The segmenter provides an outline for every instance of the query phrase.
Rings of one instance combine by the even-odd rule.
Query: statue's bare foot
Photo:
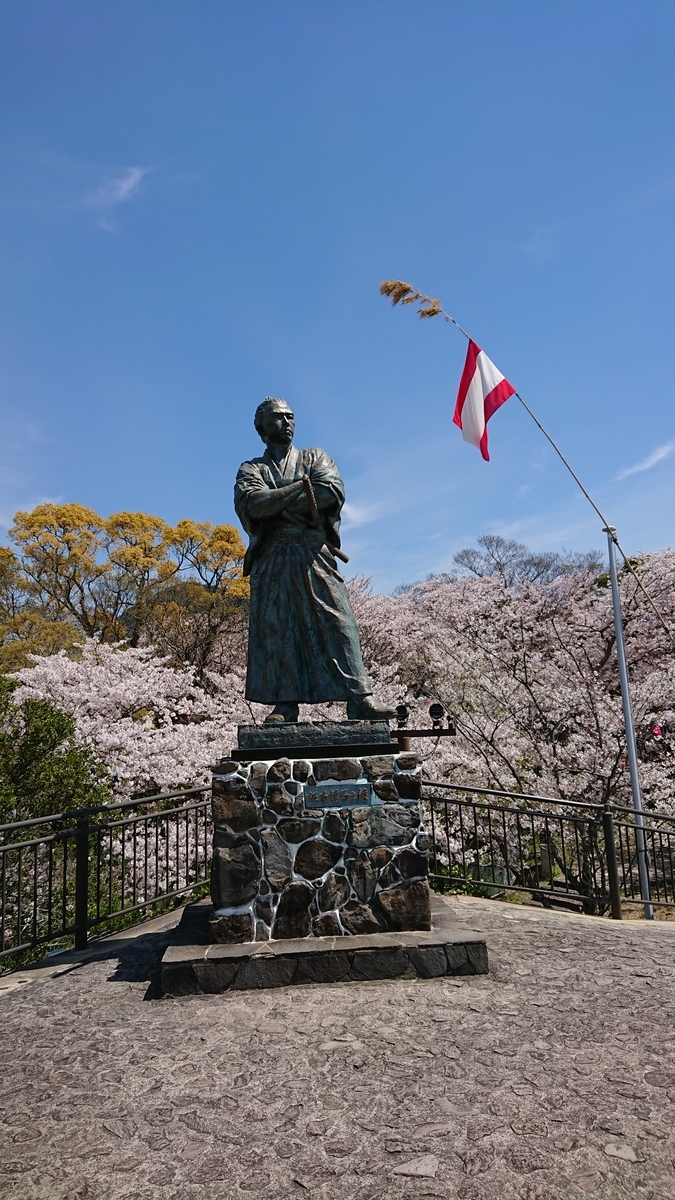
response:
[[[347,703],[347,719],[382,720],[389,720],[395,718],[397,714],[396,709],[391,708],[376,699],[371,694],[351,698]]]
[[[265,719],[265,723],[282,723],[297,722],[299,715],[299,707],[297,703],[278,703],[273,710]]]

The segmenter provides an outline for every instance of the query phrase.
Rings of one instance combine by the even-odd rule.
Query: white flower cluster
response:
[[[610,589],[579,572],[547,584],[528,584],[509,590],[494,577],[453,581],[431,580],[387,605],[387,615],[399,652],[399,676],[413,694],[439,699],[456,718],[459,737],[442,742],[426,763],[426,775],[477,785],[592,802],[631,803],[624,725],[619,687]],[[649,808],[672,813],[675,788],[675,650],[630,574],[623,575],[621,585],[634,720],[638,735],[643,792]],[[671,627],[675,630],[675,553],[665,553],[644,559],[640,570]],[[653,735],[653,728],[668,731],[666,736]]]
[[[175,669],[153,654],[152,648],[137,649],[104,645],[93,638],[84,644],[81,657],[74,662],[63,652],[51,656],[35,658],[34,665],[15,673],[21,685],[12,697],[17,705],[29,698],[43,698],[76,718],[78,742],[89,747],[111,773],[119,800],[135,794],[175,789],[210,782],[209,766],[236,745],[236,725],[256,720],[256,715],[243,698],[243,680],[236,676],[209,676],[210,693],[196,683],[193,669]]]
[[[459,735],[434,747],[430,740],[416,744],[425,753],[427,777],[577,800],[631,803],[609,587],[581,570],[550,583],[506,587],[497,577],[429,580],[396,598],[371,594],[366,580],[351,580],[350,590],[375,691],[391,704],[439,700],[456,719]],[[267,709],[244,701],[243,662],[237,674],[207,676],[207,690],[196,682],[193,670],[172,668],[151,650],[102,645],[91,639],[76,662],[62,653],[35,659],[34,665],[16,673],[21,685],[14,698],[42,697],[76,717],[78,737],[110,771],[119,797],[209,782],[209,765],[236,745],[236,725],[262,721]],[[630,573],[623,573],[621,584],[626,639],[645,799],[653,809],[672,812],[675,789],[675,652]],[[643,556],[639,570],[671,629],[675,628],[675,552]],[[300,719],[344,719],[343,705],[303,706]]]

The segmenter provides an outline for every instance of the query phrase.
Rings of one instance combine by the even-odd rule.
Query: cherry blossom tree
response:
[[[101,643],[90,638],[83,646],[79,660],[71,660],[65,652],[36,658],[33,665],[19,670],[14,677],[21,683],[12,700],[18,705],[29,699],[44,699],[75,718],[78,743],[89,748],[113,777],[117,799],[209,782],[211,764],[236,744],[236,725],[261,718],[244,700],[242,677],[211,675],[209,692],[196,682],[194,668],[173,668],[164,659],[156,657],[152,648],[132,648]]]
[[[388,611],[399,664],[398,679],[410,696],[437,699],[455,716],[459,736],[454,744],[445,739],[427,758],[426,772],[460,782],[597,803],[609,800],[631,804],[610,592],[606,579],[581,568],[547,584],[524,582],[515,590],[498,577],[429,581],[401,595]],[[646,806],[672,812],[675,765],[668,735],[655,740],[651,729],[669,730],[675,721],[675,652],[632,576],[623,572],[621,586],[634,712],[642,754],[642,779]],[[675,553],[667,552],[642,558],[640,575],[673,628]]]
[[[458,738],[421,743],[426,777],[578,801],[631,803],[608,580],[582,561],[577,568],[544,582],[521,579],[512,587],[503,574],[432,579],[392,597],[374,594],[367,579],[350,580],[350,594],[361,632],[364,655],[375,688],[390,702],[424,706],[439,700],[456,721]],[[111,771],[119,797],[208,781],[210,764],[236,744],[236,725],[262,720],[267,710],[244,700],[245,644],[239,636],[228,673],[207,672],[202,683],[192,667],[174,667],[150,648],[123,648],[88,639],[77,662],[62,653],[41,657],[15,675],[21,684],[15,699],[42,698],[76,717],[78,738]],[[632,575],[622,572],[621,591],[646,808],[672,813],[675,770],[670,731],[675,727],[675,652]],[[666,551],[639,557],[640,574],[671,628],[675,627],[675,553]],[[303,707],[304,719],[343,718],[342,705]]]

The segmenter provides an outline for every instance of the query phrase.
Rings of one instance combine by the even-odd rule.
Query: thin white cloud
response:
[[[553,256],[557,248],[560,238],[560,227],[557,223],[537,228],[527,240],[522,244],[522,251],[534,264],[541,265],[549,261]]]
[[[123,169],[122,173],[103,181],[96,190],[88,194],[85,198],[84,203],[86,207],[102,209],[111,208],[128,201],[138,192],[142,180],[149,172],[151,168],[134,166]]]
[[[660,462],[671,455],[675,449],[675,441],[671,441],[656,448],[648,457],[636,464],[619,472],[615,479],[621,480],[635,474],[649,470]]]
[[[343,527],[349,529],[374,522],[382,514],[383,510],[382,504],[374,503],[361,503],[353,504],[345,502],[342,509]]]

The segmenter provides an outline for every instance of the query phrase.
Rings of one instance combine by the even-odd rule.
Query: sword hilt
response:
[[[315,494],[311,481],[308,475],[304,474],[302,478],[303,485],[309,506],[310,518],[313,524],[317,527],[321,526],[321,521]],[[349,562],[348,556],[338,548],[328,543],[326,543],[331,553],[345,563]]]
[[[318,526],[320,523],[320,517],[314,489],[309,476],[305,473],[302,478],[302,482],[309,505],[310,517],[313,524]]]

